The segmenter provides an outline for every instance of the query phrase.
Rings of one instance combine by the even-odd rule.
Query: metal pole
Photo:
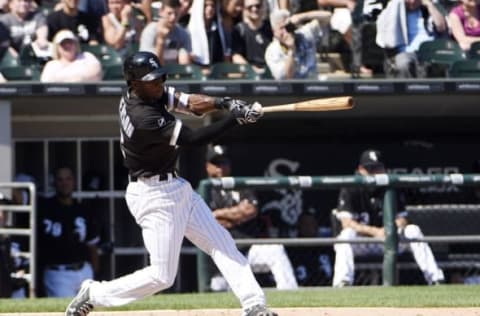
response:
[[[384,197],[383,213],[383,222],[385,231],[385,235],[383,269],[383,285],[390,286],[397,284],[396,275],[396,263],[398,248],[398,236],[395,222],[395,218],[397,211],[397,194],[395,190],[391,188],[386,190]]]
[[[207,255],[201,250],[197,247],[197,270],[198,292],[205,292],[208,290],[209,286],[208,259]],[[198,192],[203,198],[208,206],[209,202],[209,191],[211,187],[208,180],[203,180],[199,182]]]

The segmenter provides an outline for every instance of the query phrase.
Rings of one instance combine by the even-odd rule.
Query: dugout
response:
[[[478,99],[480,94],[480,81],[443,79],[386,81],[364,79],[339,81],[291,81],[171,82],[177,87],[186,91],[222,96],[240,97],[250,101],[257,100],[266,106],[321,97],[352,95],[356,98],[356,107],[350,111],[308,113],[286,113],[268,114],[258,124],[231,131],[218,140],[228,146],[234,168],[234,176],[250,176],[287,174],[337,175],[352,174],[360,151],[368,147],[374,147],[384,151],[384,159],[390,172],[425,174],[434,173],[471,172],[472,165],[480,156],[478,141],[480,134]],[[130,271],[147,261],[141,241],[121,197],[126,181],[126,170],[122,167],[118,145],[117,105],[124,84],[117,82],[86,84],[48,84],[19,82],[2,84],[0,88],[1,140],[0,155],[3,163],[0,169],[1,181],[11,181],[16,173],[27,173],[36,177],[39,194],[48,194],[50,190],[50,172],[55,165],[66,160],[74,166],[79,181],[77,194],[93,203],[99,210],[104,226],[105,254],[110,252],[112,245],[119,248],[115,255],[106,257],[108,269],[102,272],[107,277]],[[456,186],[425,188],[411,196],[415,204],[428,203],[476,203]],[[328,228],[330,211],[335,205],[336,191],[317,192],[304,192],[304,207],[314,207],[323,226]],[[202,158],[205,148],[186,148],[182,153],[179,166],[181,173],[195,184],[204,176]],[[219,117],[206,115],[203,119],[184,118],[189,125],[199,125]],[[188,287],[188,280],[182,280],[176,289],[183,290]],[[268,203],[271,198],[264,195],[262,203]],[[132,236],[121,234],[127,227]],[[195,255],[186,249],[184,256]]]

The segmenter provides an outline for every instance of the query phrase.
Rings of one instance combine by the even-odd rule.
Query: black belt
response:
[[[46,268],[52,270],[56,270],[60,271],[63,270],[73,270],[75,271],[80,270],[84,267],[85,263],[83,262],[76,262],[78,263],[64,264],[57,264],[47,265]]]
[[[147,179],[155,177],[158,177],[158,181],[163,181],[167,180],[171,178],[177,177],[177,175],[175,171],[173,172],[166,173],[160,174],[156,174],[146,177],[140,176],[142,177],[140,177],[129,175],[129,180],[130,182],[134,182],[138,181],[139,178]]]

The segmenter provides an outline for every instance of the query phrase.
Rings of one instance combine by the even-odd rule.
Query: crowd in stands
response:
[[[119,67],[124,57],[134,51],[145,50],[155,53],[165,65],[174,64],[197,66],[206,77],[215,78],[213,69],[218,64],[244,65],[239,72],[250,71],[248,79],[258,78],[275,79],[305,78],[316,79],[322,74],[318,66],[322,62],[329,62],[324,53],[340,53],[345,74],[355,76],[418,77],[433,76],[431,70],[433,58],[423,53],[422,43],[443,39],[445,44],[437,49],[448,50],[449,59],[442,61],[443,71],[435,75],[446,76],[454,61],[476,58],[477,47],[474,43],[480,40],[480,4],[474,0],[461,0],[457,3],[449,0],[386,0],[379,1],[329,0],[298,1],[294,0],[85,0],[1,0],[0,5],[0,81],[28,79],[65,82],[122,79],[119,71],[115,72],[110,68]],[[66,30],[70,30],[75,37],[74,57],[64,58],[64,44],[58,42],[58,33]],[[74,64],[84,66],[75,68],[84,70],[87,74],[66,71]],[[66,73],[51,77],[48,72],[60,70],[64,65]],[[57,67],[45,67],[50,60],[56,60]],[[102,71],[98,74],[98,63]]]

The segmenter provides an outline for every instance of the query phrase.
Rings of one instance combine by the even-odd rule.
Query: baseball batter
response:
[[[121,130],[121,147],[124,157],[124,162],[129,171],[130,180],[126,192],[126,201],[131,213],[142,230],[143,239],[150,256],[150,266],[111,281],[96,282],[84,282],[79,292],[66,309],[66,316],[85,316],[96,306],[118,306],[156,293],[169,287],[174,283],[182,242],[184,236],[211,257],[228,282],[241,304],[244,316],[277,316],[267,309],[265,295],[256,280],[245,257],[239,252],[230,234],[214,218],[210,209],[186,180],[176,175],[175,168],[178,146],[206,144],[222,132],[235,126],[254,123],[263,115],[262,105],[255,103],[251,105],[239,100],[179,92],[173,87],[165,86],[166,73],[155,54],[140,51],[126,58],[124,65],[124,74],[128,87],[120,101],[119,110]],[[228,109],[231,113],[227,118],[193,131],[172,115],[171,110],[199,116],[211,111]]]

